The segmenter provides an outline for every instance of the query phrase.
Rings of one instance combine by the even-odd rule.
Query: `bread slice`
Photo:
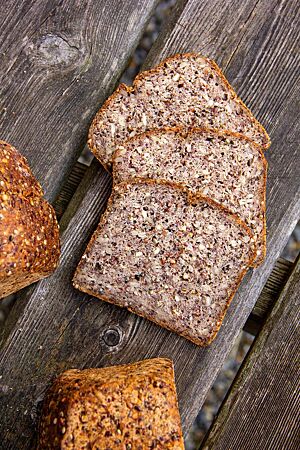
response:
[[[0,142],[0,269],[0,298],[7,296],[40,279],[45,277],[54,271],[58,263],[60,251],[59,236],[59,230],[54,210],[43,197],[43,193],[40,185],[34,177],[25,159],[19,154],[15,148],[4,142]]]
[[[237,96],[217,65],[212,61],[197,54],[188,54],[179,54],[167,59],[152,70],[139,74],[135,79],[132,87],[122,84],[104,104],[97,114],[90,129],[88,143],[97,158],[107,167],[111,166],[112,157],[115,147],[134,135],[154,128],[179,126],[190,127],[205,127],[242,133],[260,145],[264,150],[270,146],[270,140],[265,130]]]
[[[257,244],[257,257],[254,264],[259,265],[264,260],[266,245],[265,205],[265,198],[267,163],[259,146],[244,136],[227,132],[217,132],[205,129],[196,129],[186,132],[179,129],[162,129],[150,131],[134,137],[118,149],[115,153],[113,169],[114,182],[118,183],[133,178],[139,178],[161,179],[182,184],[195,193],[199,192],[220,203],[238,215],[252,230]]]
[[[212,341],[219,328],[228,306],[247,268],[253,261],[256,255],[252,242],[252,234],[248,227],[236,216],[212,200],[200,195],[193,196],[186,189],[170,183],[141,179],[116,185],[107,209],[78,266],[73,281],[75,287],[96,297],[126,308],[169,329],[182,335],[199,345],[207,345]]]
[[[47,450],[110,449],[114,450],[147,449],[184,450],[183,440],[179,415],[172,362],[167,359],[157,358],[126,365],[82,370],[68,370],[59,376],[49,390],[45,398],[40,426],[38,450]]]

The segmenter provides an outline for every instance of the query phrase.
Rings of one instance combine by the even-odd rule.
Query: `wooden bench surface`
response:
[[[226,401],[223,405],[214,424],[201,448],[203,450],[245,450],[298,450],[300,441],[300,379],[299,375],[300,309],[300,256],[292,274],[270,315],[253,346],[250,353],[237,378]]]
[[[158,0],[145,0],[122,2],[115,0],[52,0],[47,2],[40,0],[7,0],[0,3],[1,30],[0,39],[1,68],[0,72],[1,92],[0,108],[1,138],[13,144],[27,157],[35,174],[42,184],[47,198],[53,201],[60,190],[64,179],[71,169],[84,147],[88,128],[92,119],[98,108],[115,86],[140,38],[143,30]]]
[[[77,264],[106,204],[111,188],[111,178],[95,160],[89,168],[62,218],[62,254],[60,267],[53,276],[21,292],[4,331],[3,348],[0,356],[1,390],[0,421],[3,427],[2,443],[5,449],[30,449],[34,442],[39,407],[47,387],[56,374],[68,368],[119,364],[154,356],[167,356],[174,360],[183,427],[186,432],[201,407],[208,391],[252,309],[299,216],[300,190],[299,186],[300,170],[297,137],[299,130],[299,43],[298,39],[299,19],[296,0],[248,0],[243,2],[228,0],[178,0],[167,23],[150,53],[145,66],[150,66],[164,57],[180,51],[198,51],[217,60],[239,94],[269,131],[273,144],[266,156],[269,162],[267,198],[268,251],[266,260],[260,268],[248,273],[232,303],[217,338],[210,347],[201,349],[182,338],[128,312],[90,297],[72,288],[71,279]],[[48,198],[53,200],[82,148],[91,117],[116,83],[155,3],[141,0],[128,2],[108,1],[75,1],[53,2],[49,12],[43,1],[25,2],[17,22],[13,11],[17,10],[17,2],[11,0],[1,7],[7,16],[6,26],[0,32],[6,54],[5,71],[1,70],[1,89],[5,93],[6,111],[15,111],[15,116],[4,113],[0,123],[1,137],[10,141],[26,154],[35,172],[46,188]],[[58,53],[63,58],[65,45],[78,48],[84,63],[71,58],[71,68],[51,67],[56,60],[50,49],[52,40],[34,46],[31,42],[52,35],[60,36]],[[41,66],[40,55],[30,58],[32,45],[34,56],[36,47],[46,59]],[[14,20],[15,31],[8,33]],[[19,74],[25,66],[29,72]],[[74,77],[79,71],[79,81]],[[82,11],[78,3],[85,5]]]

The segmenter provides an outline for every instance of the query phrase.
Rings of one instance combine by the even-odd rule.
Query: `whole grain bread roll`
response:
[[[140,133],[154,128],[179,126],[184,127],[204,127],[241,133],[253,140],[264,149],[268,148],[270,144],[270,139],[262,125],[255,118],[250,111],[238,97],[222,73],[216,63],[198,54],[189,53],[176,55],[165,60],[156,67],[137,76],[133,83],[133,87],[122,84],[108,99],[96,115],[90,129],[88,141],[89,146],[97,158],[109,169],[112,162],[112,156],[116,146],[121,145],[126,140]]]
[[[34,177],[25,158],[13,147],[5,142],[0,141],[0,246],[1,250],[0,257],[0,298],[7,296],[38,280],[47,276],[54,271],[58,263],[60,250],[58,226],[54,210],[43,197],[43,192],[41,186]]]
[[[113,161],[113,177],[116,184],[132,178],[138,178],[161,179],[182,184],[194,193],[200,192],[218,202],[238,215],[253,232],[257,247],[257,257],[253,264],[257,266],[264,260],[266,249],[265,197],[266,187],[267,162],[259,146],[244,136],[236,133],[226,132],[219,132],[207,129],[193,129],[186,131],[179,128],[153,130],[136,136],[117,148]]]
[[[256,252],[252,232],[238,217],[214,201],[198,194],[194,195],[181,186],[167,182],[140,179],[121,183],[115,186],[108,207],[77,268],[73,281],[75,287],[91,295],[123,307],[183,336],[199,345],[207,345],[214,339],[231,300],[245,272],[256,256]]]
[[[85,449],[102,450],[106,449],[117,450],[144,450],[148,449],[169,450],[184,450],[184,446],[178,409],[173,367],[172,363],[169,359],[157,358],[126,365],[95,369],[75,370],[69,370],[60,375],[49,390],[44,401],[42,416],[40,424],[38,450],[74,450]]]

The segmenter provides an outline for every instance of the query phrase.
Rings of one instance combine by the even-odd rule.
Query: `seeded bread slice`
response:
[[[40,185],[34,177],[25,158],[20,155],[16,149],[1,140],[0,145],[0,269],[0,298],[7,296],[38,280],[47,276],[54,271],[58,263],[60,251],[59,236],[59,230],[54,210],[43,197],[43,193]]]
[[[163,129],[146,132],[131,139],[117,149],[114,156],[113,173],[114,182],[118,183],[133,178],[161,179],[182,184],[195,193],[200,192],[225,206],[240,217],[253,232],[257,245],[257,257],[254,264],[258,265],[264,260],[266,245],[265,200],[267,162],[259,146],[244,136],[227,132],[219,132],[203,129],[194,129],[188,132],[176,129]]]
[[[253,261],[256,255],[252,240],[252,234],[248,227],[236,216],[215,202],[200,195],[193,195],[184,188],[175,184],[143,179],[116,185],[107,209],[78,266],[73,281],[75,287],[96,297],[126,308],[162,326],[180,334],[199,345],[207,345],[212,341],[220,326],[228,306],[247,268]]]
[[[134,135],[154,128],[179,126],[190,127],[205,127],[242,133],[256,142],[264,149],[268,148],[270,144],[269,136],[261,125],[238,97],[215,62],[196,54],[189,53],[175,56],[167,59],[150,71],[143,72],[136,77],[132,87],[122,84],[104,104],[95,117],[90,129],[88,143],[95,156],[108,168],[111,164],[115,147]]]
[[[68,370],[59,376],[49,390],[45,398],[39,433],[39,450],[77,450],[81,449],[142,450],[150,449],[171,450],[184,450],[184,446],[178,409],[173,367],[172,363],[169,359],[157,358],[126,365],[95,369],[75,370]]]

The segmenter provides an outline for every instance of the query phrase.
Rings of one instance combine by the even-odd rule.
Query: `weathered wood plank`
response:
[[[64,179],[75,162],[85,144],[88,126],[98,106],[111,91],[122,73],[130,56],[138,41],[157,0],[136,0],[125,2],[117,0],[54,0],[47,2],[41,0],[25,1],[7,0],[0,3],[0,15],[1,19],[0,42],[1,67],[0,74],[1,97],[0,102],[0,138],[7,140],[16,146],[28,159],[34,173],[41,182],[45,190],[47,198],[53,201],[58,193]]]
[[[148,68],[174,53],[196,51],[215,60],[222,68],[226,68],[232,56],[235,52],[247,27],[256,7],[259,2],[258,0],[250,0],[243,2],[236,0],[203,0],[199,1],[189,0],[185,2],[185,8],[180,4],[175,7],[175,21],[171,19],[169,23],[161,33],[158,40],[150,51],[143,68]]]
[[[298,450],[300,440],[300,403],[299,352],[300,330],[299,326],[300,318],[300,258],[288,282],[254,344],[241,370],[206,439],[201,448],[205,450],[219,450],[223,449],[238,450]]]
[[[174,359],[182,418],[185,432],[199,410],[209,389],[254,305],[299,215],[299,159],[296,136],[300,129],[297,120],[297,75],[297,42],[296,27],[298,18],[293,17],[297,7],[296,0],[270,2],[266,0],[256,2],[202,1],[190,0],[177,17],[179,24],[156,44],[161,56],[176,52],[184,44],[188,50],[200,50],[205,47],[205,53],[220,61],[224,52],[221,42],[227,42],[228,54],[225,60],[231,80],[243,97],[247,97],[255,113],[262,117],[273,138],[273,146],[269,153],[270,169],[268,188],[268,255],[265,263],[260,269],[250,272],[244,281],[230,308],[217,339],[209,348],[201,349],[181,338],[114,306],[98,301],[71,288],[72,274],[89,237],[97,222],[110,188],[107,173],[95,170],[95,162],[83,180],[83,189],[74,197],[64,219],[63,250],[61,266],[51,278],[43,281],[20,299],[19,305],[24,305],[23,312],[5,342],[0,361],[0,370],[2,374],[2,408],[0,415],[4,433],[4,441],[8,450],[17,448],[25,437],[29,444],[36,426],[35,406],[42,397],[49,382],[57,373],[69,367],[99,366],[130,361],[160,355]]]

